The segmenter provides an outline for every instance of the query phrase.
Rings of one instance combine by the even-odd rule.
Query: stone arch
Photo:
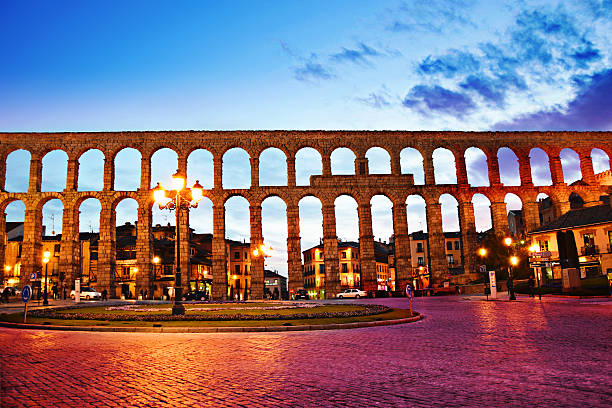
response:
[[[457,175],[455,157],[452,151],[442,147],[438,147],[433,151],[432,156],[434,171],[435,184],[457,184]]]
[[[299,186],[305,186],[310,185],[309,178],[313,175],[321,175],[323,170],[322,156],[318,149],[308,146],[300,148],[296,153],[295,158],[296,184]]]
[[[83,152],[78,158],[78,170],[77,191],[101,191],[104,186],[104,164],[105,158],[104,154],[100,149],[92,148]]]
[[[375,146],[368,149],[365,155],[368,162],[368,174],[391,174],[391,156],[388,150],[379,146]]]
[[[585,204],[585,200],[582,196],[582,195],[575,191],[574,191],[569,194],[567,201],[570,203],[570,209],[576,209],[583,208]]]
[[[346,194],[341,194],[336,197],[334,201],[336,224],[336,234],[338,238],[344,241],[359,241],[359,228],[358,205],[358,201],[353,196]]]
[[[493,228],[491,206],[491,202],[487,196],[481,193],[477,193],[472,196],[472,202],[474,209],[475,224],[477,232],[483,232]]]
[[[226,238],[241,242],[244,241],[249,242],[251,238],[251,234],[250,227],[251,223],[250,218],[250,205],[252,204],[245,196],[238,194],[228,196],[224,203],[225,211],[225,234]]]
[[[192,150],[187,157],[187,186],[192,186],[197,180],[202,185],[204,189],[214,189],[214,156],[210,151],[202,148],[197,148]]]
[[[375,241],[380,241],[389,242],[391,237],[394,233],[393,219],[393,215],[392,211],[393,207],[393,202],[387,195],[381,194],[376,194],[371,197],[370,201],[372,218],[372,230]]]
[[[550,163],[548,155],[545,150],[537,147],[531,149],[529,153],[531,173],[534,186],[545,186],[552,185],[552,179],[550,167]]]
[[[580,158],[577,152],[570,148],[565,148],[561,150],[559,155],[561,162],[563,173],[564,182],[569,185],[578,180],[582,180],[582,174],[580,166]]]
[[[518,156],[510,147],[500,147],[497,152],[497,159],[499,164],[500,178],[501,183],[505,186],[517,186],[521,185],[521,181]]]
[[[338,147],[332,151],[330,156],[331,164],[331,169],[332,175],[355,175],[355,161],[357,156],[353,150],[347,147]]]
[[[196,234],[212,234],[214,230],[213,217],[213,208],[214,204],[210,197],[204,196],[196,208],[190,208],[189,213],[189,227],[193,229]]]
[[[288,232],[287,205],[284,199],[277,195],[269,195],[261,202],[261,220],[263,240],[264,245],[272,249],[270,256],[266,261],[265,265],[271,267],[286,277],[288,273],[288,263],[287,244]]]
[[[424,160],[423,155],[418,149],[411,147],[407,147],[402,149],[400,153],[400,165],[402,174],[413,174],[414,180],[414,185],[424,185],[425,183]]]
[[[65,206],[62,198],[55,196],[49,196],[44,199],[39,201],[39,205],[42,218],[42,236],[56,236],[62,233],[63,219],[65,215]]]
[[[63,149],[56,149],[48,151],[41,159],[42,168],[41,189],[42,192],[51,191],[63,191],[66,187],[68,164],[68,155]]]
[[[408,232],[412,233],[420,231],[427,232],[427,219],[426,206],[427,206],[425,198],[419,194],[412,194],[407,197],[405,201],[406,205]]]
[[[22,149],[13,149],[6,157],[5,166],[6,164],[6,173],[4,185],[5,191],[17,193],[22,191],[23,193],[28,192],[31,154],[28,150]]]
[[[179,168],[179,156],[176,150],[166,147],[159,147],[150,153],[149,159],[150,167],[150,188],[155,188],[158,182],[167,189],[171,189],[171,182],[172,176]]]
[[[464,153],[466,167],[467,181],[473,187],[490,186],[489,173],[489,167],[487,154],[482,149],[475,147],[469,147]]]
[[[598,148],[593,148],[590,153],[590,156],[593,163],[593,169],[595,174],[597,174],[611,169],[611,164],[610,158],[607,153],[603,150]]]
[[[141,187],[141,174],[142,154],[138,149],[131,147],[125,147],[116,152],[112,157],[114,170],[114,190],[121,191],[135,191]]]
[[[284,151],[276,147],[268,147],[261,152],[259,156],[259,186],[285,186],[288,184],[287,175],[287,156]]]
[[[77,205],[75,205],[75,210],[79,216],[77,221],[78,223],[78,232],[86,232],[99,233],[100,229],[100,220],[102,208],[102,204],[100,200],[93,196],[89,196],[77,201]]]
[[[323,237],[323,225],[322,202],[318,197],[312,194],[303,195],[298,202],[300,239],[300,245],[302,254],[306,250],[322,243]]]
[[[443,232],[453,232],[460,231],[459,210],[459,203],[456,197],[449,193],[441,194],[438,201],[441,206],[442,224],[442,228]]]
[[[111,206],[112,210],[112,216],[114,216],[115,226],[121,226],[126,224],[126,222],[131,222],[135,218],[135,221],[138,221],[140,203],[135,198],[128,196],[124,196],[116,199]],[[134,217],[129,213],[135,213],[136,216]],[[115,229],[111,227],[111,231],[114,233]]]
[[[247,189],[251,187],[251,172],[250,159],[251,157],[245,149],[238,147],[228,148],[223,154],[222,159],[222,185],[223,189]]]

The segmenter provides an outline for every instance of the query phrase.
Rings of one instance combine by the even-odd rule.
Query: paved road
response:
[[[476,297],[416,298],[416,307],[428,316],[425,320],[414,324],[349,330],[280,333],[170,334],[102,333],[0,330],[1,406],[14,406],[206,406],[325,406],[552,406],[557,407],[612,406],[612,302],[603,301],[551,300],[537,301],[521,298],[516,302],[485,302]],[[406,306],[406,299],[384,299],[385,305]]]

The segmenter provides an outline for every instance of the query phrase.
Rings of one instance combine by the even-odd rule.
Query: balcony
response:
[[[581,247],[581,255],[595,255],[600,253],[599,248],[597,245],[591,245],[587,246]]]

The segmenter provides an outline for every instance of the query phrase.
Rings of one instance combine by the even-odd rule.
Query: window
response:
[[[346,251],[343,251],[342,254],[342,259],[346,259],[347,258],[347,254]]]
[[[324,264],[320,264],[319,267],[319,273],[322,275],[326,274],[325,273],[325,268]]]
[[[348,272],[347,265],[348,264],[344,263],[342,265],[342,273],[346,273]]]
[[[248,251],[245,251],[244,254],[244,258],[245,260],[248,259]]]
[[[450,265],[454,264],[454,258],[453,254],[448,254],[450,255],[447,255],[448,264]]]
[[[54,250],[55,256],[58,256],[60,252],[60,249],[61,245],[59,244],[55,244],[54,246]]]
[[[417,246],[416,252],[424,252],[423,249],[423,243],[418,241]]]
[[[418,257],[418,266],[422,266],[424,265],[424,261],[423,257]]]
[[[460,249],[460,245],[459,241],[455,241],[454,248],[455,250],[459,250]]]
[[[244,274],[247,275],[248,275],[248,265],[245,264],[244,267]]]
[[[452,242],[453,241],[447,241],[446,245],[446,249],[450,251],[451,250],[453,249]]]
[[[240,274],[241,270],[240,271],[240,266],[241,265],[237,264],[235,266],[235,274]]]
[[[540,248],[540,251],[545,252],[549,250],[548,243],[548,241],[546,240],[540,240],[539,239],[538,244]]]
[[[234,258],[237,259],[241,258],[240,257],[240,253],[239,252],[235,252],[234,254]]]
[[[92,251],[90,254],[90,259],[93,260],[97,260],[98,258],[98,252],[96,251]]]
[[[583,236],[584,242],[584,246],[587,247],[593,247],[594,245],[594,238],[593,234],[589,233],[590,234],[584,234]]]

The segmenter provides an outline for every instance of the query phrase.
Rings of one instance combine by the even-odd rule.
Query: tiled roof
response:
[[[600,205],[598,206],[588,207],[571,210],[564,214],[560,217],[528,233],[530,235],[535,233],[559,230],[568,229],[584,226],[608,223],[612,223],[612,207],[605,205]]]

